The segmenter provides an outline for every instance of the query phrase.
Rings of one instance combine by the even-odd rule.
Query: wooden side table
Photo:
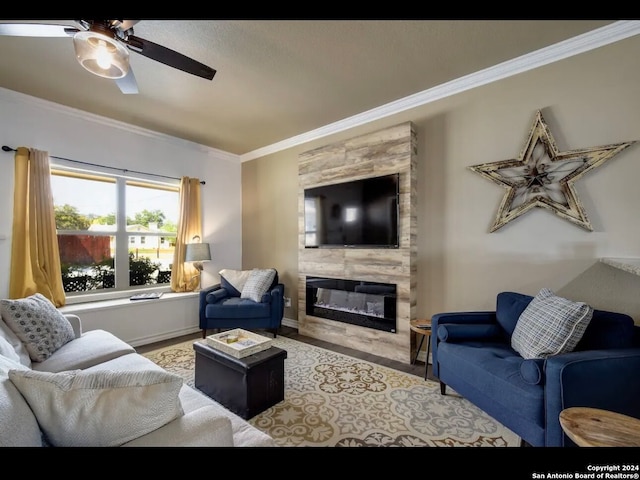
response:
[[[618,413],[600,409],[584,407],[571,407],[560,411],[559,418],[560,424],[567,436],[579,446],[584,447],[640,447],[640,419]]]
[[[425,339],[427,339],[427,349],[425,363],[425,381],[427,378],[429,360],[431,337],[431,319],[418,319],[410,321],[410,329],[418,334],[422,335],[421,336],[420,342],[417,348],[416,353],[412,362],[413,365],[417,359],[418,354],[420,350]]]

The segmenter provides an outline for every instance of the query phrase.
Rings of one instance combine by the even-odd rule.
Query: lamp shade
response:
[[[76,56],[80,64],[87,70],[97,75],[105,78],[116,79],[124,77],[127,73],[129,69],[129,53],[126,47],[118,41],[101,32],[88,30],[76,33],[73,39]]]
[[[185,258],[185,262],[197,262],[210,261],[211,259],[210,248],[208,243],[187,243],[186,246]]]

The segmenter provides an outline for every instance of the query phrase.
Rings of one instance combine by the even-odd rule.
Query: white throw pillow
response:
[[[78,370],[55,373],[16,369],[9,371],[9,378],[27,401],[48,441],[52,446],[99,447],[118,446],[157,429],[185,413],[178,395],[184,381],[179,376],[159,370],[123,371],[102,370],[89,372]]]
[[[511,338],[511,347],[525,359],[542,358],[569,352],[573,350],[582,337],[593,316],[593,308],[585,303],[572,301],[555,295],[551,290],[543,287],[522,313],[517,322]]]
[[[275,277],[276,272],[275,269],[253,269],[241,292],[241,298],[245,298],[250,299],[256,302],[260,302],[262,297],[269,289]]]
[[[45,360],[61,347],[76,337],[70,322],[64,316],[53,304],[50,300],[39,292],[31,296],[20,299],[0,299],[0,311],[4,321],[25,346],[32,361],[41,362]]]
[[[240,270],[224,269],[219,272],[220,276],[224,277],[224,279],[232,285],[238,292],[242,292],[244,286],[251,273],[251,270]]]

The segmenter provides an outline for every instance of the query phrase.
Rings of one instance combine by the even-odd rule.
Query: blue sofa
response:
[[[440,382],[441,394],[445,395],[447,386],[494,418],[521,438],[521,445],[557,447],[575,445],[564,433],[559,422],[559,414],[565,407],[586,406],[613,411],[640,418],[640,326],[636,326],[629,315],[594,309],[592,319],[578,344],[572,352],[550,356],[545,359],[536,358],[524,359],[511,346],[511,336],[521,314],[534,297],[514,292],[498,293],[495,311],[480,311],[440,313],[433,316],[431,342],[433,374]]]
[[[246,298],[241,298],[241,292],[222,276],[220,283],[199,291],[199,325],[202,330],[202,338],[206,337],[208,329],[226,329],[241,328],[246,330],[265,329],[271,332],[275,338],[281,325],[284,314],[284,284],[280,283],[277,271],[276,271],[273,281],[267,291],[261,298],[259,302]]]

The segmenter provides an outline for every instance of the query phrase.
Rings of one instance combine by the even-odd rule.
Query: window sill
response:
[[[116,298],[94,301],[87,301],[70,303],[58,309],[63,313],[67,313],[76,314],[84,312],[116,308],[121,308],[124,306],[137,306],[159,302],[173,301],[193,297],[197,298],[200,292],[165,292],[159,299],[141,300],[132,301],[129,297],[139,292],[132,291],[128,293],[126,297],[122,298]]]

